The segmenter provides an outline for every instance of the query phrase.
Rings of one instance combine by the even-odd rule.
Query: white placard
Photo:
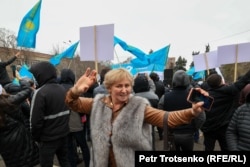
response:
[[[250,62],[250,43],[243,43],[239,44],[227,45],[218,47],[218,62],[221,64],[233,64],[237,62],[238,63],[246,62]]]
[[[194,62],[195,72],[206,70],[214,68],[219,67],[218,59],[217,55],[217,51],[212,51],[210,52],[204,53],[197,55],[196,54],[193,58]]]
[[[100,61],[113,60],[114,58],[114,24],[106,24],[108,25],[104,25],[85,27],[81,27],[80,30],[80,60],[83,61]]]

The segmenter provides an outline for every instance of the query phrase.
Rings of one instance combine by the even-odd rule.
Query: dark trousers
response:
[[[91,137],[90,126],[90,117],[87,113],[86,118],[86,123],[85,121],[83,128],[84,126],[84,132],[86,135],[87,141],[91,141]]]
[[[175,141],[176,151],[193,151],[194,143],[193,133],[189,133],[185,134],[186,133],[181,134],[177,133],[178,134],[174,133],[174,137]]]
[[[61,167],[70,167],[69,161],[68,158],[68,137],[66,136],[59,139],[51,141],[42,142],[39,144],[40,150],[40,161],[41,167],[52,167],[53,165],[54,156],[56,155],[58,160]]]
[[[226,140],[226,132],[227,126],[226,126],[224,127],[223,127],[215,131],[209,132],[203,132],[204,138],[205,151],[212,151],[214,150],[216,141],[218,140],[221,150],[222,151],[228,151]]]
[[[89,167],[90,157],[90,153],[89,148],[87,143],[85,134],[83,130],[81,131],[75,132],[71,132],[69,135],[69,158],[71,166],[71,167],[75,167],[77,166],[75,157],[77,156],[75,150],[76,146],[79,145],[81,149],[83,156],[84,161],[85,163],[85,167]]]
[[[199,141],[199,137],[200,133],[199,134],[199,129],[197,129],[194,133],[194,141],[197,142]]]
[[[163,128],[157,127],[158,135],[159,135],[159,139],[162,140],[163,138]]]

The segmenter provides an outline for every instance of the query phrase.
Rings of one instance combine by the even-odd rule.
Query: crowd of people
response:
[[[250,109],[250,71],[231,84],[224,83],[222,78],[218,73],[210,74],[202,84],[197,84],[182,70],[176,71],[173,76],[171,89],[168,89],[160,79],[157,73],[141,73],[133,76],[124,68],[115,69],[105,68],[100,72],[100,80],[97,82],[97,71],[87,68],[84,74],[76,81],[74,72],[69,69],[62,69],[59,74],[54,66],[48,62],[40,62],[32,65],[29,70],[34,75],[34,80],[25,78],[19,78],[19,85],[13,84],[6,70],[7,66],[14,62],[20,52],[8,61],[0,63],[0,153],[7,167],[34,166],[39,165],[43,167],[52,167],[56,156],[61,167],[76,167],[79,159],[78,148],[81,150],[85,167],[91,166],[124,167],[134,166],[135,150],[155,150],[155,138],[154,133],[157,128],[159,140],[163,139],[164,133],[163,128],[165,123],[173,134],[176,151],[193,151],[195,139],[195,134],[198,130],[204,134],[204,151],[213,151],[217,140],[221,151],[250,151],[249,133]],[[204,111],[203,102],[191,103],[186,100],[191,88],[195,89],[205,96],[213,96],[214,102],[210,111]],[[168,120],[164,123],[164,115],[168,115]]]

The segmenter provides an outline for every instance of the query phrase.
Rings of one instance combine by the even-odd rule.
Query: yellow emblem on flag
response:
[[[33,21],[31,20],[27,20],[25,26],[23,27],[24,31],[28,32],[34,29],[35,27],[35,25]]]

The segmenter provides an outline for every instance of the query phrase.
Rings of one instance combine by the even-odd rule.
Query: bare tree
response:
[[[8,30],[4,28],[0,28],[0,45],[1,47],[12,48],[16,48],[16,37],[14,32],[10,30]]]

